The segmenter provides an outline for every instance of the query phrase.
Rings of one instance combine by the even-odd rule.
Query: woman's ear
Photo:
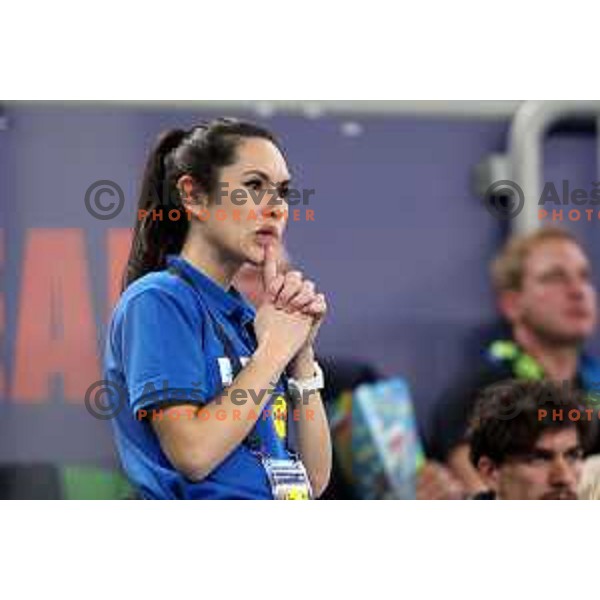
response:
[[[197,208],[206,206],[208,198],[203,192],[199,184],[194,179],[192,176],[186,174],[180,177],[177,182],[177,187],[183,206],[188,210],[192,211]]]

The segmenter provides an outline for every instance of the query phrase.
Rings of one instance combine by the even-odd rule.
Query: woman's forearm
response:
[[[192,411],[189,418],[178,418],[182,411],[181,405],[165,409],[163,418],[153,423],[163,450],[173,465],[189,479],[193,481],[198,481],[204,478],[225,459],[248,435],[261,415],[264,406],[270,399],[274,381],[278,379],[285,366],[280,353],[271,352],[266,346],[257,350],[252,358],[237,376],[225,392],[201,407],[187,405],[186,412]],[[171,410],[177,412],[179,416],[170,415]]]

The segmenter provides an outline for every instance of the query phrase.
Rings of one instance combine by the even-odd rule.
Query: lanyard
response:
[[[235,351],[233,343],[218,320],[214,317],[209,309],[205,306],[208,315],[214,330],[222,346],[225,357],[229,360],[232,367],[232,379],[235,379],[243,367],[238,353]],[[290,427],[291,423],[289,402],[286,401],[288,407],[287,411],[286,444],[288,452],[293,456],[297,456],[296,445],[296,439]],[[250,433],[243,443],[253,451],[259,453],[264,452],[264,446],[258,435],[254,433]],[[167,271],[177,276],[190,285],[193,290],[198,294],[198,290],[192,279],[178,266],[172,265],[168,267]],[[287,378],[283,374],[283,380],[286,399],[289,398],[287,383]],[[254,331],[252,327],[251,332],[254,337]]]

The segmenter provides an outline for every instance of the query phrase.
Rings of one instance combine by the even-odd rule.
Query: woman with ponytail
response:
[[[319,390],[323,386],[322,373],[314,359],[313,344],[326,310],[326,300],[298,270],[282,271],[280,267],[287,213],[286,195],[290,179],[285,159],[276,138],[263,127],[233,119],[218,119],[187,131],[173,130],[162,135],[148,158],[140,195],[133,239],[121,296],[112,317],[105,349],[105,377],[120,394],[113,421],[116,444],[126,473],[143,498],[263,498],[290,499],[318,497],[327,485],[331,466],[330,436]],[[230,283],[244,262],[261,267],[268,300],[256,312]]]

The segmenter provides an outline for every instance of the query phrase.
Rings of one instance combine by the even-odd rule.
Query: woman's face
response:
[[[258,265],[264,261],[266,244],[280,245],[287,220],[288,206],[285,198],[289,185],[290,177],[284,157],[274,144],[262,138],[247,138],[241,140],[237,146],[235,163],[221,168],[219,182],[203,213],[205,219],[199,224],[206,239],[228,260],[241,263],[248,262]]]

